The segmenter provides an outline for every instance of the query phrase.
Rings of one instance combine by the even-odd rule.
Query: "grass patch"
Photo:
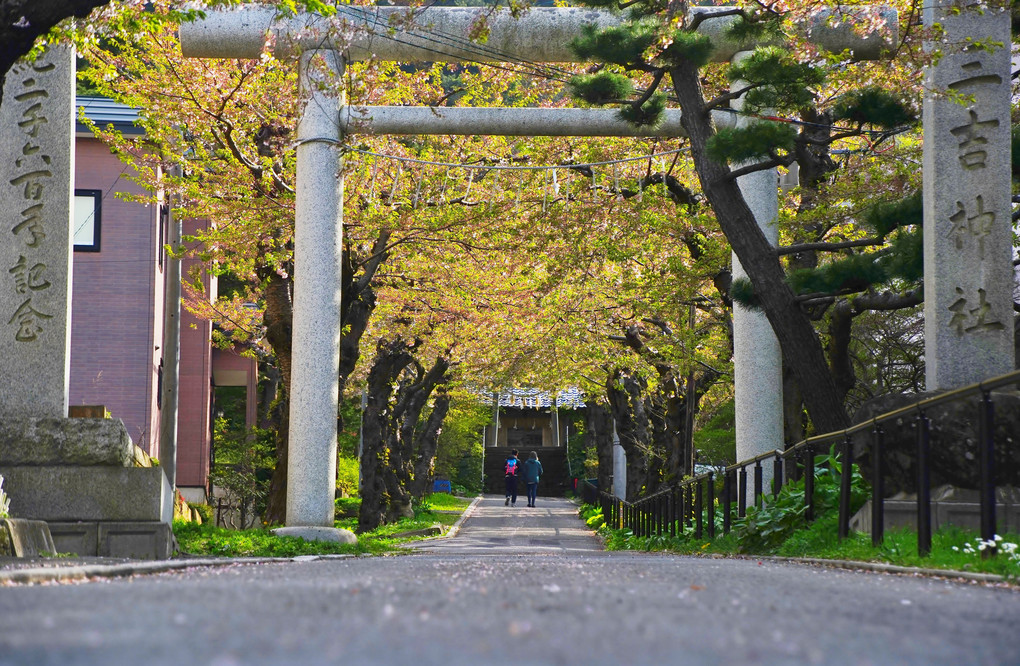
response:
[[[424,502],[431,506],[432,510],[437,511],[458,511],[463,512],[470,505],[474,498],[467,498],[459,497],[446,493],[437,493],[426,496]]]
[[[342,544],[327,542],[310,542],[299,538],[272,535],[267,528],[243,530],[231,530],[206,524],[200,525],[188,522],[174,521],[173,529],[181,550],[187,554],[223,557],[292,557],[300,555],[351,554],[357,555],[381,552],[386,548],[380,548],[369,540],[361,540],[356,544]]]
[[[454,524],[471,501],[440,493],[428,496],[418,508],[415,517],[384,525],[370,532],[360,534],[358,543],[350,545],[325,542],[311,542],[298,538],[272,535],[268,528],[241,530],[230,530],[206,524],[200,525],[191,522],[175,521],[173,529],[182,551],[189,554],[223,557],[292,557],[300,555],[344,554],[361,555],[394,552],[400,543],[417,540],[425,537],[394,537],[398,533],[428,528],[437,523],[446,528]],[[335,526],[355,531],[357,524],[356,510],[361,500],[343,502],[344,514],[353,510],[353,515],[335,520]],[[439,510],[457,511],[461,513],[434,513]]]

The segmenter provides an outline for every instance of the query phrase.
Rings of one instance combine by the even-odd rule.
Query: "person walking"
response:
[[[523,477],[526,484],[528,503],[528,507],[535,507],[537,492],[537,486],[543,470],[536,451],[532,451],[528,460],[523,463]]]
[[[505,464],[505,478],[506,496],[505,505],[515,506],[517,497],[517,488],[518,474],[520,467],[520,461],[517,457],[518,452],[517,449],[513,449]]]

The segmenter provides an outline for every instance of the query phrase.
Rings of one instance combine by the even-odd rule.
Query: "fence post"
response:
[[[668,496],[668,513],[669,533],[670,537],[676,537],[676,488],[675,486],[670,489]]]
[[[703,493],[701,481],[696,482],[695,497],[695,531],[696,538],[701,539],[703,534]]]
[[[738,516],[742,518],[746,516],[747,500],[747,480],[748,482],[746,467],[741,467],[739,472],[738,481]]]
[[[873,432],[874,437],[872,451],[872,542],[874,546],[880,545],[884,538],[884,479],[883,458],[884,430],[881,425],[877,425]]]
[[[723,530],[724,534],[728,534],[730,532],[731,524],[731,499],[730,497],[732,489],[731,476],[734,473],[728,470],[724,472],[724,503],[723,501],[724,521]]]
[[[780,455],[776,453],[774,460],[774,468],[772,484],[772,490],[773,498],[777,498],[783,486],[783,461]]]
[[[715,538],[715,527],[714,523],[715,513],[715,501],[714,476],[714,472],[708,472],[707,479],[707,498],[708,512],[707,510],[708,533],[709,537]]]
[[[851,483],[853,459],[853,447],[850,435],[846,435],[843,443],[841,455],[841,467],[838,534],[840,540],[845,539],[849,534],[849,526],[851,502]]]
[[[931,499],[929,454],[930,450],[930,422],[925,413],[922,409],[916,418],[917,436],[917,459],[918,471],[917,482],[918,486],[917,495],[918,499],[917,516],[918,554],[922,557],[929,555],[931,550]]]
[[[755,462],[754,477],[754,506],[761,509],[763,489],[763,473],[760,459]]]
[[[804,459],[805,508],[805,518],[807,523],[813,522],[814,518],[814,483],[815,479],[814,466],[815,453],[812,445],[807,445],[803,451]]]
[[[989,391],[983,389],[979,409],[980,482],[980,508],[981,538],[987,545],[982,551],[982,556],[986,558],[994,556],[997,550],[994,541],[996,530],[996,493],[994,473],[994,405]]]

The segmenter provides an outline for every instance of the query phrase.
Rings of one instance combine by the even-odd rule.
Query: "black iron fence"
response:
[[[914,465],[916,471],[918,553],[923,557],[931,551],[931,434],[933,425],[928,413],[933,407],[978,395],[975,435],[978,451],[974,464],[978,466],[981,540],[992,543],[996,532],[995,421],[994,389],[1020,384],[1020,370],[919,401],[875,417],[843,430],[814,436],[783,450],[774,450],[724,468],[718,472],[711,471],[686,479],[633,502],[628,502],[587,482],[580,487],[583,501],[601,506],[605,523],[614,528],[628,528],[637,536],[667,535],[674,536],[692,529],[696,538],[714,537],[716,530],[716,473],[724,475],[719,501],[723,533],[730,532],[734,517],[743,518],[749,506],[762,507],[766,492],[778,496],[786,480],[804,477],[805,522],[815,519],[815,456],[826,452],[835,443],[842,472],[840,476],[838,531],[841,540],[850,533],[852,468],[854,460],[854,435],[864,434],[869,437],[872,541],[876,546],[884,540],[884,425],[911,418],[917,434]],[[763,487],[765,465],[772,465],[772,485],[767,491]],[[994,546],[981,551],[987,556],[995,555]]]

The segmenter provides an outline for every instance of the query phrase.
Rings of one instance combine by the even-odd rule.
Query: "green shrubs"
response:
[[[353,518],[357,517],[360,510],[361,500],[360,498],[341,497],[343,498],[336,498],[334,502],[335,506],[335,520],[339,520],[347,518]]]
[[[336,488],[339,494],[346,497],[350,497],[358,494],[359,486],[359,462],[357,457],[348,457],[344,455],[339,455],[338,458]]]
[[[598,506],[586,504],[581,507],[580,512],[581,517],[590,528],[597,530],[605,525],[602,507]]]
[[[733,533],[740,552],[751,553],[773,553],[788,539],[805,527],[805,485],[802,479],[785,484],[778,496],[761,508],[749,507],[746,517],[735,521]],[[831,451],[820,463],[816,459],[814,498],[816,520],[823,520],[838,513],[841,473],[842,465]],[[858,468],[854,464],[851,479],[851,514],[859,509],[867,501],[869,489]]]
[[[208,524],[213,522],[213,508],[208,504],[190,504],[189,506],[197,512],[203,523]]]

